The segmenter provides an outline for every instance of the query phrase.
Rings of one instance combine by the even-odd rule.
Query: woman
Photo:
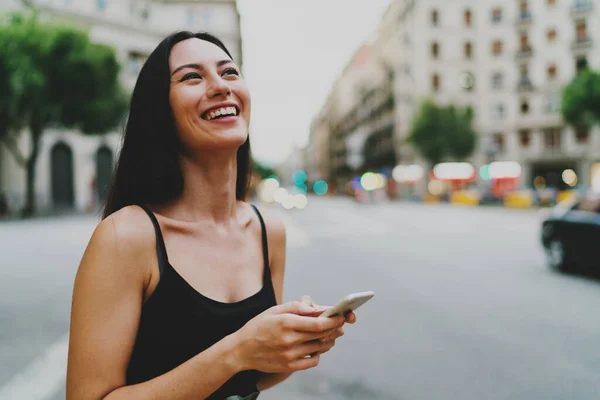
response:
[[[248,138],[250,115],[250,96],[241,74],[224,45],[212,35],[180,32],[166,38],[150,56],[141,71],[134,90],[124,140],[102,221],[96,228],[80,264],[74,285],[67,381],[67,398],[76,400],[161,399],[228,399],[255,398],[260,390],[273,386],[295,371],[316,367],[322,354],[329,350],[343,333],[343,323],[356,321],[354,314],[333,318],[314,318],[322,312],[306,295],[300,302],[281,304],[285,256],[285,228],[277,218],[261,216],[258,210],[244,202],[250,175],[250,148]]]

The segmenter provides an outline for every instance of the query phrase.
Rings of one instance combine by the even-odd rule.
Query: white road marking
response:
[[[51,345],[44,353],[15,375],[10,380],[0,387],[0,400],[45,400],[50,398],[56,394],[65,383],[68,347],[68,333],[58,341]]]

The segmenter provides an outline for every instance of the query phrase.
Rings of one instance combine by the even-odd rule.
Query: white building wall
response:
[[[478,166],[486,162],[489,139],[498,134],[504,134],[505,149],[493,157],[498,160],[517,160],[527,168],[534,162],[586,158],[579,163],[588,165],[600,158],[600,130],[596,129],[587,144],[578,144],[571,129],[565,128],[559,112],[561,90],[575,75],[575,54],[571,48],[576,36],[575,19],[580,18],[587,20],[587,31],[593,45],[586,53],[588,64],[595,69],[600,69],[600,23],[600,3],[593,1],[592,9],[577,17],[572,14],[572,7],[579,0],[558,0],[553,7],[545,1],[528,1],[532,22],[520,28],[517,22],[519,11],[519,1],[485,0],[475,2],[467,0],[398,0],[399,45],[395,87],[396,93],[396,120],[397,150],[402,163],[423,163],[412,148],[404,143],[414,116],[423,100],[430,98],[441,104],[471,105],[475,111],[475,128],[481,134],[480,144],[472,160]],[[519,29],[526,29],[533,55],[527,62],[534,91],[520,92],[516,89],[520,79],[520,63],[515,55],[520,47]],[[544,147],[543,128],[558,127],[562,129],[562,144],[560,150],[550,151]],[[474,90],[468,93],[459,85],[460,75],[465,72],[472,72],[475,78]],[[520,144],[518,132],[522,129],[532,130],[530,146],[524,147]],[[467,40],[473,42],[473,60],[467,60],[464,55],[464,44]],[[551,63],[557,64],[558,76],[553,82],[548,80],[547,69]],[[492,77],[495,72],[503,73],[503,88],[492,87]],[[503,52],[499,57],[492,54],[492,43],[496,40],[503,41]],[[441,89],[435,94],[432,89],[432,76],[436,72],[441,78]],[[440,46],[440,56],[436,61],[431,54],[431,43],[436,40]],[[493,8],[502,8],[502,20],[498,24],[492,21]],[[557,39],[551,44],[545,35],[549,27],[557,30]],[[464,26],[464,11],[468,8],[472,13],[472,27]],[[431,12],[435,8],[439,13],[438,27],[432,26]],[[521,101],[528,101],[530,110],[527,115],[521,114]],[[496,110],[500,103],[504,108],[504,116],[499,116]],[[587,166],[580,169],[586,175]]]

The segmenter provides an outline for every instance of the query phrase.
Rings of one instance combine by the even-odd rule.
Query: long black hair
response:
[[[170,79],[169,56],[174,45],[184,40],[195,38],[210,42],[221,48],[229,57],[233,58],[222,42],[211,34],[182,31],[170,35],[162,41],[150,55],[141,70],[131,97],[130,109],[120,152],[109,190],[102,217],[103,219],[127,205],[161,204],[175,199],[181,195],[184,187],[183,176],[179,162],[181,144],[176,131],[173,114],[169,101]],[[237,167],[236,198],[243,201],[246,197],[250,180],[251,162],[249,137],[237,152]]]

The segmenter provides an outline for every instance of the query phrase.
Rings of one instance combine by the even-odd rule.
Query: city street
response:
[[[342,400],[346,399],[403,400],[500,400],[560,399],[595,400],[600,398],[600,317],[600,281],[589,277],[561,275],[547,269],[539,241],[540,211],[485,207],[475,208],[407,203],[358,204],[349,198],[310,198],[306,210],[285,211],[278,206],[263,206],[283,215],[288,231],[288,260],[286,268],[285,301],[294,300],[307,293],[319,304],[332,304],[349,293],[373,290],[377,296],[357,311],[358,323],[346,327],[346,333],[315,369],[295,374],[287,381],[261,395],[260,400]],[[86,215],[65,218],[0,223],[1,262],[0,282],[0,400],[63,400],[71,290],[76,267],[98,219]]]

